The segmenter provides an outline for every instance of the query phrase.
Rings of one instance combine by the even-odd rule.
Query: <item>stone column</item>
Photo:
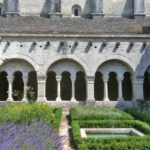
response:
[[[72,86],[72,96],[71,101],[76,101],[75,96],[75,77],[73,77],[71,78]]]
[[[108,77],[106,78],[107,77],[103,78],[104,84],[104,101],[109,101],[108,92]]]
[[[134,18],[144,18],[145,14],[144,0],[134,0]]]
[[[63,77],[59,76],[56,76],[57,84],[57,96],[56,101],[61,101],[61,78]]]
[[[122,83],[123,79],[122,77],[118,77],[117,79],[118,81],[118,91],[119,89],[118,94],[118,101],[122,101],[123,99],[122,87]]]
[[[95,103],[94,92],[94,83],[95,77],[93,76],[88,76],[87,78],[86,76],[87,86],[87,98],[86,103],[92,104],[90,103]]]
[[[57,18],[57,19],[62,17],[62,15],[59,11],[58,9],[57,11],[57,4],[60,4],[56,2],[58,1],[54,0],[51,0],[51,4],[50,8],[49,17],[53,19]]]
[[[44,76],[39,76],[38,74],[37,78],[38,82],[38,96],[37,101],[44,102],[46,101],[46,96],[45,98],[46,92],[46,76],[42,75]]]
[[[7,77],[8,83],[8,97],[7,101],[12,102],[13,100],[12,96],[13,92],[12,86],[13,82],[13,76],[9,76]]]
[[[144,99],[143,86],[144,81],[144,77],[137,77],[139,78],[135,78],[131,79],[133,80],[133,100],[143,101]]]
[[[27,98],[27,88],[28,78],[26,77],[23,78],[24,86],[24,92],[23,101],[28,101]]]
[[[104,16],[103,11],[103,0],[93,0],[93,9],[92,18],[102,18]]]

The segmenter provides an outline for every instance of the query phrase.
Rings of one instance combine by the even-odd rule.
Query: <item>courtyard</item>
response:
[[[0,107],[0,128],[1,132],[0,137],[0,149],[3,150],[25,150],[29,149],[36,150],[46,149],[53,150],[106,150],[143,150],[150,149],[149,141],[150,139],[150,125],[149,108],[138,108],[122,110],[117,108],[104,107],[94,106],[79,106],[68,108],[58,108],[50,106],[45,103],[37,103],[33,102],[31,103],[23,102],[18,104],[11,104]],[[83,137],[83,128],[86,128],[89,137]],[[100,129],[102,133],[96,132]],[[111,131],[108,135],[107,130]]]

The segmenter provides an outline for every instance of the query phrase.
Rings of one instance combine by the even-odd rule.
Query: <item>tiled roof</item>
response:
[[[114,33],[121,34],[141,34],[143,30],[143,25],[145,22],[145,25],[149,24],[150,21],[146,21],[143,19],[142,21],[138,21],[133,19],[110,18],[98,19],[90,19],[65,17],[61,19],[51,19],[47,18],[26,16],[27,17],[0,17],[0,33],[17,33],[38,34],[49,34],[51,33],[68,34],[110,34]]]

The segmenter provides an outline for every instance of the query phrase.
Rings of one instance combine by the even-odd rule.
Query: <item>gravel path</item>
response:
[[[64,146],[63,150],[74,150],[73,145],[71,133],[71,127],[69,121],[69,109],[67,108],[63,108],[62,117],[61,123],[59,131],[59,135],[62,136],[64,136]]]

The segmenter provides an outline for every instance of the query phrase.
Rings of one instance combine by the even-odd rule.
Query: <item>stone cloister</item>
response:
[[[16,54],[12,54],[12,59],[10,55],[1,65],[0,68],[0,82],[2,83],[0,87],[0,97],[2,102],[28,101],[30,97],[28,94],[28,90],[30,86],[34,93],[34,97],[37,101],[42,102],[48,102],[54,105],[62,105],[84,103],[96,103],[101,105],[101,103],[109,103],[113,102],[122,103],[130,103],[136,100],[149,100],[149,88],[150,84],[149,79],[149,66],[144,72],[146,77],[141,78],[137,78],[131,64],[125,62],[118,57],[111,55],[111,59],[104,61],[93,71],[93,75],[89,72],[85,64],[81,61],[77,61],[81,59],[76,59],[69,54],[65,54],[62,58],[56,55],[57,58],[48,62],[47,64],[43,66],[42,73],[38,66],[33,66],[36,64],[31,61],[25,60],[27,56],[22,59],[15,58]],[[138,95],[137,91],[138,87],[140,91]],[[15,97],[16,92],[20,93]],[[92,62],[89,63],[92,65]]]
[[[34,98],[37,102],[46,102],[55,105],[65,106],[83,103],[100,105],[130,107],[139,105],[150,105],[150,26],[150,0],[71,0],[37,0],[36,2],[32,0],[0,0],[0,90],[0,103],[12,103],[20,101],[27,101]]]

